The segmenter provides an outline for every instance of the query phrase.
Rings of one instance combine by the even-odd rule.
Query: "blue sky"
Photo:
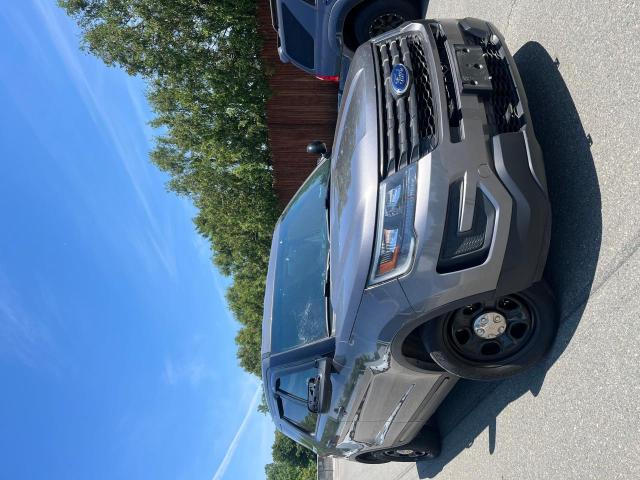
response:
[[[79,34],[73,22],[51,1],[8,1],[0,11],[0,224],[0,439],[2,477],[14,479],[263,479],[265,463],[269,462],[274,425],[256,410],[260,382],[237,367],[233,338],[237,328],[222,298],[227,281],[211,266],[208,244],[193,231],[193,206],[165,190],[166,177],[147,161],[154,134],[146,124],[150,117],[142,83],[78,50]]]

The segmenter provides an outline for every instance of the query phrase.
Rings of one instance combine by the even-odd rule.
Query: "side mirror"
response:
[[[316,361],[317,375],[308,380],[307,405],[309,411],[315,413],[324,413],[329,410],[332,390],[330,377],[332,365],[331,359],[323,358]]]
[[[325,143],[320,141],[313,141],[307,145],[306,151],[310,154],[315,154],[324,156],[327,152],[327,147]]]

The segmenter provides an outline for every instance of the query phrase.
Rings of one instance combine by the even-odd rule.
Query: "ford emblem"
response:
[[[391,84],[393,91],[396,95],[400,96],[406,93],[410,85],[410,75],[409,71],[405,65],[401,64],[395,64],[391,72]]]

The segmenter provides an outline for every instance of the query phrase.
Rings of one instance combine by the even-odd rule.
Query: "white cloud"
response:
[[[251,416],[256,413],[257,406],[259,402],[261,394],[261,387],[259,384],[247,409],[244,417],[234,437],[230,443],[225,454],[212,479],[213,480],[221,480],[225,474],[232,458],[238,446],[242,436],[248,425]]]

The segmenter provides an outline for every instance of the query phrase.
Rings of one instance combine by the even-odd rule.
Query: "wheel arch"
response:
[[[496,293],[494,290],[463,298],[454,302],[448,303],[437,308],[431,311],[418,316],[414,319],[407,322],[396,332],[391,342],[391,356],[395,362],[407,369],[418,372],[442,372],[443,370],[438,364],[431,359],[422,340],[422,331],[428,323],[451,311],[469,304],[495,297]],[[411,343],[416,341],[420,342],[421,346],[424,350],[419,352],[411,351]],[[421,355],[426,354],[427,357],[417,358],[413,355],[417,353]]]
[[[341,18],[339,19],[340,31],[342,35],[342,39],[345,46],[354,52],[359,45],[356,45],[354,26],[354,20],[356,15],[364,8],[375,0],[354,0],[349,8],[345,8],[343,12],[341,12]]]
[[[355,32],[353,31],[355,18],[358,14],[360,12],[369,5],[377,1],[378,0],[354,0],[347,5],[346,5],[340,13],[338,19],[337,25],[339,26],[338,32],[342,35],[343,44],[354,53],[358,46],[355,37]],[[423,15],[423,3],[419,0],[402,0],[416,7]],[[389,0],[390,4],[394,2],[394,0]]]

